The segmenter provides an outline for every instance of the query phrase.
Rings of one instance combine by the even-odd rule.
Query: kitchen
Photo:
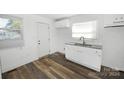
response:
[[[9,74],[16,73],[20,71],[21,71],[23,77],[23,70],[17,69],[19,68],[31,63],[32,62],[39,60],[39,57],[43,62],[44,60],[44,56],[49,56],[45,59],[47,62],[43,64],[49,64],[51,66],[49,67],[45,70],[44,71],[42,61],[40,65],[40,63],[32,63],[36,66],[47,76],[49,76],[45,78],[57,78],[54,76],[56,76],[60,75],[62,79],[63,78],[79,78],[77,77],[84,78],[82,77],[87,78],[85,77],[92,78],[124,78],[124,73],[123,75],[124,67],[124,63],[123,56],[124,58],[124,53],[123,49],[124,45],[123,41],[124,37],[123,27],[124,25],[124,15],[120,14],[75,14],[71,15],[67,14],[48,14],[26,15],[20,14],[22,15],[13,15],[15,14],[11,15],[10,16],[20,18],[23,20],[23,39],[19,41],[21,43],[16,44],[14,44],[18,42],[13,40],[13,46],[10,47],[11,43],[10,41],[6,42],[5,43],[3,39],[0,42],[2,46],[0,46],[0,56],[1,64],[2,68],[3,78],[9,78]],[[81,73],[85,73],[85,75],[80,74],[75,77],[71,74],[69,73],[77,73],[79,69],[75,69],[77,68],[75,67],[83,69]],[[58,58],[54,58],[58,63],[54,63],[53,60],[51,60],[53,56]],[[54,71],[49,75],[47,71],[50,71]],[[70,69],[69,65],[73,65],[72,69]],[[67,71],[70,75],[70,77],[66,75]],[[60,55],[62,55],[61,60],[60,60],[59,59]],[[59,61],[62,61],[61,64],[58,65],[59,62]],[[59,71],[58,67],[59,68],[60,66],[61,70]],[[54,65],[56,65],[56,68],[54,68]],[[33,74],[30,76],[34,77]],[[108,76],[106,76],[106,72],[107,74]],[[63,70],[64,72],[60,71]],[[97,76],[102,75],[99,77]],[[41,67],[38,66],[41,65]],[[26,77],[28,77],[27,74]],[[32,73],[34,72],[29,72]]]

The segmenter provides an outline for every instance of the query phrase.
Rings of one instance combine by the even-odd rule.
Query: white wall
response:
[[[38,58],[37,49],[37,37],[36,26],[36,22],[40,22],[47,23],[50,25],[50,31],[51,45],[50,43],[51,52],[54,52],[55,50],[55,39],[54,34],[55,36],[54,30],[53,21],[49,19],[45,18],[35,15],[14,15],[12,16],[17,16],[23,18],[24,32],[23,30],[24,34],[24,46],[22,47],[12,48],[4,49],[0,50],[0,53],[2,65],[2,72],[4,72],[8,71],[25,64],[33,61],[37,59]]]
[[[103,15],[93,14],[83,14],[81,15],[77,15],[70,18],[71,23],[82,22],[96,20],[98,21],[98,26],[97,33],[98,31],[97,36],[98,36],[97,40],[88,41],[88,40],[85,42],[95,44],[100,44],[101,46],[102,42],[102,38],[103,26]],[[56,29],[57,33],[57,41],[58,39],[57,43],[58,47],[57,45],[57,50],[63,53],[64,53],[64,51],[65,43],[70,42],[82,42],[73,38],[72,37],[72,33],[71,28],[59,28],[61,29]]]

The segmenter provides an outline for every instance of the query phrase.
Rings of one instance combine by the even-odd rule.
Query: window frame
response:
[[[24,29],[23,24],[23,19],[19,17],[15,16],[17,17],[11,15],[1,14],[0,13],[0,18],[4,18],[17,19],[21,20],[22,25],[19,27],[21,27],[20,30],[20,38],[12,39],[6,39],[0,40],[1,41],[8,41],[19,40],[23,40],[23,27]]]
[[[94,22],[95,21],[96,23],[96,29],[95,34],[95,38],[85,38],[85,40],[97,40],[98,38],[98,21],[97,20],[89,20],[91,21],[87,21],[81,22],[73,23],[71,28],[73,28],[73,26],[75,24],[80,24],[90,22]],[[72,31],[72,38],[77,39],[81,38],[79,37],[73,37],[73,29],[72,29],[71,33]]]

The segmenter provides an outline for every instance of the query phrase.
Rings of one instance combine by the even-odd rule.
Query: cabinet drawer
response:
[[[72,51],[74,51],[79,53],[83,53],[92,54],[90,53],[95,54],[102,55],[102,51],[98,49],[88,48],[86,47],[82,47],[70,45],[66,45],[66,49]]]

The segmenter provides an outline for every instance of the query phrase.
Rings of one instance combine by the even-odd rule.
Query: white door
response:
[[[43,56],[48,55],[50,50],[50,36],[49,29],[49,25],[44,23],[37,23],[37,32],[38,36],[37,34],[38,38],[38,42],[37,40],[38,46],[38,56],[39,58]]]

